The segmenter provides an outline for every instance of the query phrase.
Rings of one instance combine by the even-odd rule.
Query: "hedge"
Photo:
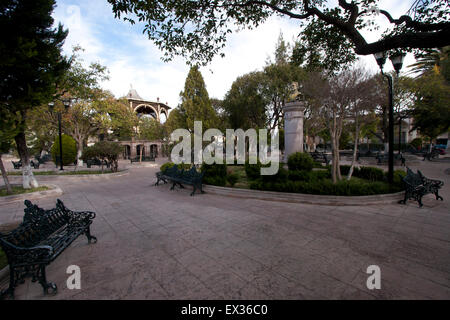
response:
[[[62,137],[63,165],[68,165],[76,163],[77,152],[76,141],[70,136],[63,134]],[[59,138],[58,136],[52,146],[51,151],[52,158],[55,163],[60,162],[56,160],[59,159],[60,153],[60,147]]]

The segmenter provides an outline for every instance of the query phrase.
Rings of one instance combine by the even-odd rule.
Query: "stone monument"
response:
[[[284,116],[285,145],[284,160],[286,163],[290,154],[297,152],[303,152],[303,123],[305,106],[301,94],[299,94],[297,88],[297,84],[293,84],[293,86],[295,91],[294,95],[295,97],[294,101],[287,103],[283,106]]]

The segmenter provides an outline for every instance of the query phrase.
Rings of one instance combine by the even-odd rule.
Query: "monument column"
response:
[[[303,152],[303,127],[304,111],[305,109],[303,101],[294,101],[288,103],[283,107],[285,124],[284,123],[285,129],[285,146],[284,161],[288,162],[287,161],[290,154],[297,152]]]

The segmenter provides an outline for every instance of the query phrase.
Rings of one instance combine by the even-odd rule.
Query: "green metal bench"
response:
[[[45,294],[50,293],[56,293],[57,289],[56,283],[47,282],[46,273],[46,266],[56,259],[77,237],[84,234],[87,238],[90,244],[93,239],[95,243],[98,239],[90,234],[90,227],[96,214],[89,211],[78,212],[72,211],[65,207],[62,201],[58,199],[55,209],[45,210],[37,206],[32,204],[29,200],[25,200],[26,209],[23,221],[19,227],[8,233],[4,234],[0,234],[0,244],[7,257],[10,270],[10,277],[9,288],[1,293],[2,298],[8,295],[13,299],[15,287],[19,284],[24,282],[25,277],[32,277],[33,282],[38,281],[42,286]]]
[[[405,186],[405,194],[404,199],[398,202],[405,205],[407,200],[412,199],[418,202],[420,207],[423,207],[422,201],[422,197],[427,194],[434,194],[437,200],[443,200],[442,196],[439,195],[439,189],[444,185],[443,181],[430,179],[426,177],[419,170],[415,174],[411,169],[407,168],[407,175],[403,179]]]
[[[191,169],[186,171],[183,169],[178,169],[178,165],[174,165],[163,172],[159,172],[156,174],[157,178],[155,185],[159,185],[160,180],[165,182],[163,183],[167,183],[167,181],[171,181],[173,183],[170,189],[173,190],[177,184],[180,188],[184,188],[183,184],[193,185],[193,190],[191,194],[192,197],[197,189],[204,193],[202,186],[202,180],[205,173],[198,173],[194,165]]]
[[[155,161],[155,158],[153,157],[146,156],[142,156],[142,159],[138,156],[135,157],[130,159],[131,163],[136,162],[142,162],[140,161],[144,162]]]

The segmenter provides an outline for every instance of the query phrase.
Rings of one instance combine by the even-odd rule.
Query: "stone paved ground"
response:
[[[444,202],[434,200],[433,196],[427,196],[421,209],[412,201],[406,205],[358,206],[342,206],[338,207],[272,202],[258,200],[230,198],[209,194],[189,196],[189,189],[170,191],[168,185],[153,186],[156,167],[132,168],[129,175],[117,178],[79,181],[69,180],[56,182],[65,192],[60,197],[69,208],[76,210],[91,210],[97,213],[91,232],[100,239],[97,244],[89,245],[84,237],[77,239],[47,270],[48,279],[58,284],[59,290],[57,296],[44,296],[39,284],[28,281],[16,289],[16,299],[359,299],[450,299],[450,176],[444,173],[450,166],[450,162],[439,163],[419,162],[417,166],[428,176],[444,180],[446,185],[442,191]],[[22,219],[24,203],[2,204],[0,199],[0,224]],[[72,264],[81,267],[82,290],[66,289],[66,267]],[[381,290],[367,290],[368,265],[378,265],[381,269]],[[54,206],[56,198],[36,200],[37,205],[47,208]],[[51,181],[51,178],[37,177],[41,181]]]

